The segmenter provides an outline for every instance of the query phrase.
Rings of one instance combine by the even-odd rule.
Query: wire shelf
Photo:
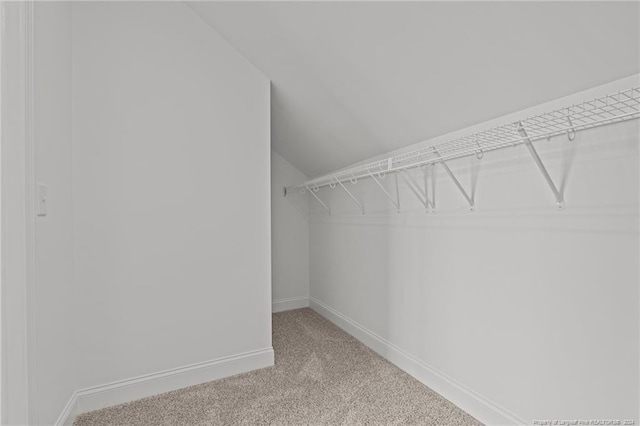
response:
[[[311,189],[315,191],[324,186],[335,187],[338,183],[350,181],[354,183],[359,179],[391,173],[431,164],[439,163],[472,155],[482,158],[485,152],[529,142],[566,134],[572,141],[577,131],[640,118],[640,87],[635,87],[588,101],[527,118],[510,124],[471,134],[424,148],[330,173],[295,186],[287,187],[287,191],[292,190],[305,191]]]

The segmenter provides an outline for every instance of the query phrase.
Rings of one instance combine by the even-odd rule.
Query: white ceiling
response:
[[[190,5],[272,81],[272,148],[310,177],[325,173],[376,155],[639,72],[639,3],[589,2],[494,2],[490,3],[400,2],[195,2]]]

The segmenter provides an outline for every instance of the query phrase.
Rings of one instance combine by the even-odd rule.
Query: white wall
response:
[[[272,271],[272,298],[274,311],[303,307],[308,305],[309,287],[308,232],[309,228],[307,219],[308,209],[308,201],[306,197],[298,194],[291,194],[285,198],[283,191],[284,187],[306,181],[308,178],[276,152],[271,150],[271,175]]]
[[[74,238],[79,387],[83,388],[223,357],[271,347],[271,319],[269,81],[182,3],[90,3],[73,4],[73,108]]]
[[[35,183],[45,184],[48,188],[48,216],[35,218],[35,271],[32,303],[35,339],[32,350],[33,399],[31,403],[35,418],[30,419],[32,424],[52,424],[57,418],[77,386],[76,378],[77,353],[73,339],[73,331],[78,318],[74,315],[73,274],[72,179],[71,54],[71,4],[66,2],[35,2],[34,8],[34,97]]]
[[[638,144],[639,124],[635,121],[581,132],[572,144],[565,136],[535,143],[553,178],[565,188],[566,210],[556,211],[553,196],[524,146],[488,153],[480,161],[474,157],[449,163],[465,187],[474,188],[477,211],[470,214],[463,198],[439,166],[436,170],[437,214],[428,216],[401,180],[402,213],[398,215],[371,181],[363,181],[352,187],[370,213],[362,217],[354,203],[338,190],[323,189],[317,194],[332,206],[332,216],[325,215],[313,200],[310,228],[310,273],[312,305],[327,315],[331,309],[376,335],[378,344],[403,358],[426,371],[442,373],[450,381],[444,386],[434,382],[434,388],[476,414],[468,394],[456,387],[456,383],[490,401],[518,422],[544,419],[638,419]],[[638,77],[592,92],[588,92],[449,135],[442,139],[526,117],[534,113],[637,85]],[[392,177],[386,177],[385,184],[394,192]]]

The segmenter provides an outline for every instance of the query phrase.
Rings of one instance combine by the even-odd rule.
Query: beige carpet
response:
[[[302,425],[307,424],[326,425],[480,425],[478,421],[436,393],[409,376],[310,309],[301,309],[273,314],[273,344],[275,351],[275,366],[80,415],[75,422],[75,426],[112,425],[263,425]]]

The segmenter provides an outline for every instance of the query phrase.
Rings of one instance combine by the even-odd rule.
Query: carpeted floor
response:
[[[481,425],[478,421],[442,397],[367,348],[309,308],[273,314],[273,344],[275,352],[275,366],[80,415],[76,419],[74,426],[121,425],[265,425],[308,425]]]

